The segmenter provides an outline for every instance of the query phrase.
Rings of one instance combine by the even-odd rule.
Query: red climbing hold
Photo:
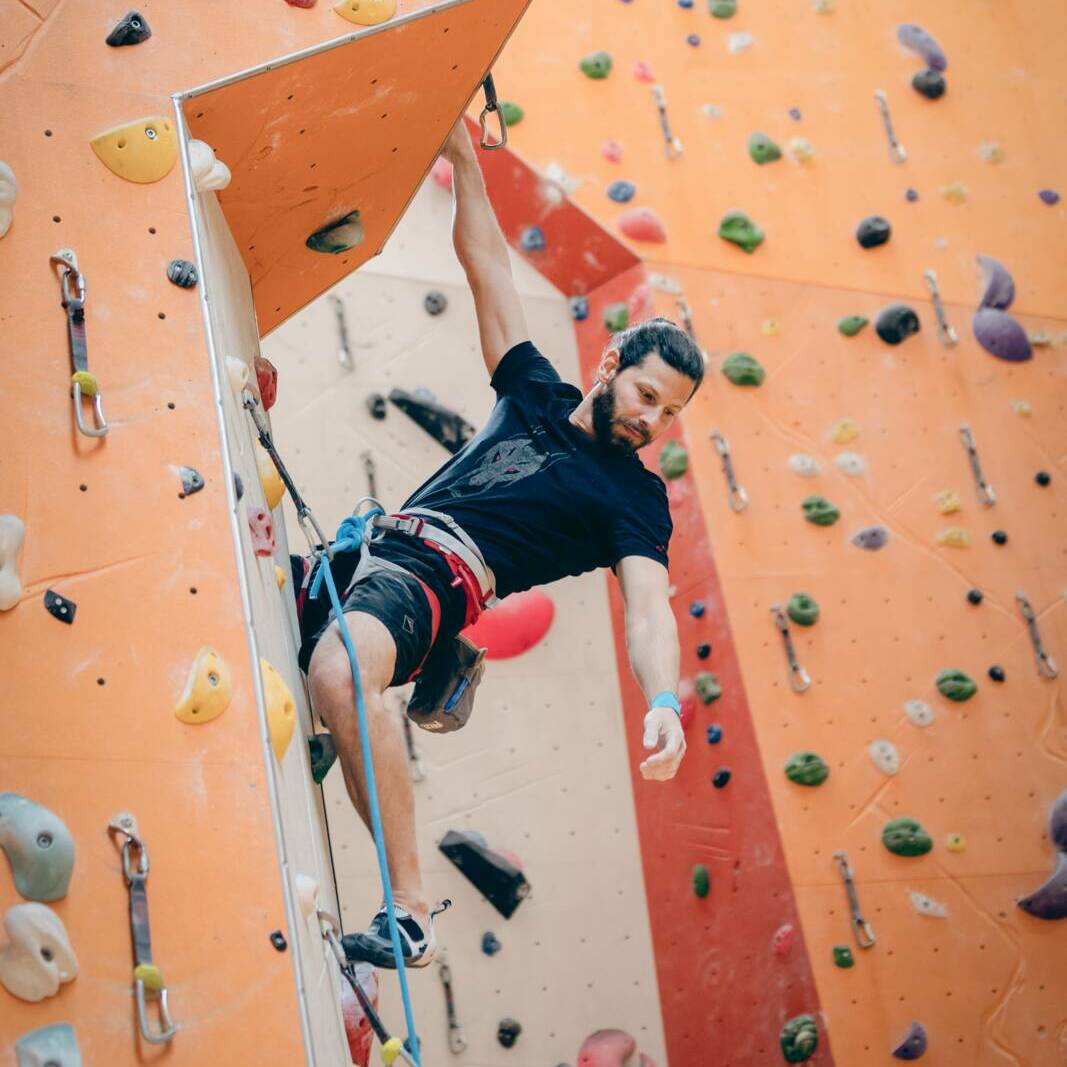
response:
[[[633,289],[627,301],[627,307],[630,325],[633,325],[652,316],[655,310],[650,288],[647,283],[642,283]]]
[[[688,697],[680,701],[681,705],[681,710],[680,719],[683,731],[687,730],[694,718],[696,707],[696,701],[694,697]]]
[[[772,943],[775,954],[782,958],[787,957],[791,950],[795,936],[795,927],[790,923],[786,923],[777,929],[773,936]]]
[[[621,232],[626,236],[634,240],[657,243],[664,243],[667,238],[666,230],[661,220],[650,208],[633,208],[619,216],[618,225]]]
[[[554,617],[554,603],[547,594],[536,589],[510,595],[496,606],[482,614],[478,621],[464,631],[464,635],[477,645],[486,648],[488,659],[505,659],[520,655],[540,642],[550,627]]]
[[[616,1029],[598,1030],[586,1038],[579,1051],[576,1067],[625,1067],[626,1060],[636,1051],[636,1043],[633,1037],[624,1031]]]
[[[313,7],[318,0],[285,0],[289,5],[294,7],[307,9]]]
[[[253,505],[248,508],[248,519],[252,540],[253,548],[256,556],[269,557],[273,555],[276,547],[272,518],[269,511]]]
[[[261,402],[265,411],[271,409],[276,401],[277,391],[277,370],[269,360],[260,355],[256,355],[254,361]]]
[[[649,63],[644,60],[637,60],[633,66],[632,71],[634,78],[645,83],[652,83],[657,81]]]
[[[346,980],[341,980],[341,1007],[352,1063],[358,1067],[368,1067],[373,1039],[373,1033],[369,1020],[363,1011],[358,999]],[[356,979],[374,1010],[378,1009],[378,986],[377,977],[371,965],[364,963],[356,963]]]
[[[451,191],[453,182],[453,167],[451,163],[443,157],[439,157],[434,164],[431,170],[430,175],[433,181],[444,189]]]

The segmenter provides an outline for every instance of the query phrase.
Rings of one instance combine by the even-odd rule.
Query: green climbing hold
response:
[[[696,895],[701,898],[705,898],[709,895],[710,889],[710,877],[709,872],[706,866],[702,864],[697,864],[693,866],[692,878],[693,890]]]
[[[748,151],[751,158],[754,162],[760,165],[779,160],[782,154],[780,149],[770,137],[764,133],[757,131],[751,134],[748,143]]]
[[[732,17],[736,14],[737,6],[737,0],[708,0],[708,10],[710,15],[716,18],[723,19],[727,19]]]
[[[802,506],[806,520],[816,525],[827,526],[834,524],[840,516],[840,511],[823,497],[815,495],[807,498],[802,502]]]
[[[837,327],[840,333],[847,337],[852,337],[858,334],[870,323],[866,317],[858,315],[851,315],[842,318],[838,322]]]
[[[601,50],[584,57],[580,62],[580,69],[590,78],[600,80],[608,76],[612,68],[613,62],[609,53]]]
[[[803,1014],[786,1021],[780,1033],[780,1041],[782,1052],[786,1062],[797,1063],[806,1061],[813,1055],[817,1047],[818,1039],[817,1023],[813,1015]]]
[[[312,777],[315,784],[321,785],[337,758],[337,752],[332,736],[327,733],[313,735],[308,738],[309,753]]]
[[[617,332],[626,329],[629,321],[629,313],[626,303],[619,302],[607,305],[604,310],[603,317],[604,326],[610,331]]]
[[[818,620],[820,609],[814,598],[804,593],[795,593],[789,599],[786,610],[790,619],[797,624],[803,626],[811,626]]]
[[[720,237],[739,246],[747,253],[751,254],[764,240],[764,231],[741,211],[731,211],[724,215],[720,223],[718,233]]]
[[[518,124],[524,118],[524,110],[518,105],[509,101],[500,101],[499,106],[505,123],[507,127],[512,127]]]
[[[669,480],[675,479],[685,474],[688,468],[688,454],[686,449],[678,443],[673,441],[668,441],[660,451],[659,460],[660,469],[664,477]]]
[[[830,768],[823,758],[816,753],[808,751],[795,753],[790,756],[785,765],[785,773],[788,779],[799,785],[810,786],[817,786],[825,782],[830,773]]]
[[[963,702],[971,698],[977,692],[977,686],[973,679],[958,669],[948,669],[939,673],[936,680],[936,684],[940,693],[947,698],[956,702]]]
[[[740,386],[760,386],[765,378],[765,372],[759,361],[749,354],[741,352],[736,352],[727,357],[722,366],[722,373],[734,384]]]
[[[898,818],[887,823],[882,832],[882,840],[887,850],[897,855],[912,857],[922,855],[930,851],[933,846],[932,838],[917,820],[907,818]]]
[[[836,966],[844,969],[851,968],[855,962],[851,948],[846,945],[835,945],[833,948],[833,959]]]
[[[696,677],[694,683],[697,695],[705,705],[709,705],[721,696],[723,691],[714,674],[707,672],[701,672]]]

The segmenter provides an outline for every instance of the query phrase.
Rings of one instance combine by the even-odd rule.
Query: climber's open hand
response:
[[[473,144],[462,117],[453,128],[441,152],[442,157],[454,165],[461,159],[474,158]]]
[[[670,708],[654,707],[649,710],[644,719],[644,746],[646,750],[657,750],[639,765],[642,777],[651,780],[668,780],[675,775],[686,750],[684,734],[678,714]]]

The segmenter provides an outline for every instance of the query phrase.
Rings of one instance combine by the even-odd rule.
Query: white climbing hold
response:
[[[905,702],[904,707],[905,715],[914,726],[927,727],[935,721],[935,715],[930,705],[923,701],[913,699]]]
[[[191,139],[188,143],[189,160],[194,186],[198,192],[212,191],[225,189],[231,181],[231,173],[226,164],[217,159],[211,147],[203,141]]]
[[[748,50],[755,43],[755,39],[750,33],[744,32],[730,34],[727,40],[727,47],[729,52],[734,55],[742,53]]]
[[[999,164],[1005,160],[1006,154],[1003,148],[999,143],[993,142],[983,142],[979,147],[979,154],[985,162],[993,164]]]
[[[561,198],[565,195],[569,195],[576,191],[581,183],[570,175],[561,163],[551,160],[547,165],[545,171],[545,177],[559,193]]]
[[[836,8],[836,0],[813,0],[813,8],[816,13],[826,15],[833,14]]]
[[[0,238],[6,235],[13,221],[13,209],[18,193],[18,184],[13,171],[7,163],[0,161]]]
[[[839,454],[835,458],[835,462],[838,468],[844,473],[851,476],[858,477],[867,473],[866,460],[859,454],[852,452],[844,452]]]
[[[795,453],[789,456],[788,465],[793,472],[804,477],[813,477],[819,474],[821,469],[817,459],[809,454],[801,453]]]
[[[808,138],[801,136],[794,136],[787,144],[787,149],[792,158],[799,163],[807,163],[813,160],[816,154],[815,149],[812,143]]]
[[[11,514],[0,515],[0,611],[7,611],[18,604],[22,595],[22,587],[17,568],[18,558],[24,538],[24,524],[18,516]]]
[[[935,918],[948,918],[948,910],[946,906],[921,892],[913,891],[910,895],[911,904],[915,911],[922,915]]]
[[[238,357],[227,356],[225,360],[227,374],[230,385],[235,397],[240,398],[241,394],[248,382],[250,371],[247,363]]]
[[[899,753],[895,745],[890,741],[883,739],[878,739],[870,743],[868,750],[871,759],[877,769],[888,776],[898,774],[901,764]]]
[[[706,103],[701,106],[701,110],[704,115],[709,118],[718,118],[722,117],[723,113],[722,109],[717,105],[710,103]]]
[[[318,882],[306,875],[297,872],[295,879],[295,890],[298,907],[306,921],[310,921],[316,914],[320,889]]]
[[[72,981],[78,973],[78,965],[63,922],[53,910],[41,903],[28,903],[12,906],[4,915],[4,925],[9,941],[0,948],[0,983],[13,995],[23,1000],[36,1002],[56,994],[61,984]]]

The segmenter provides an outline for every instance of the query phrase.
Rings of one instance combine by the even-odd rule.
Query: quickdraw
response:
[[[658,111],[660,123],[665,142],[665,151],[668,159],[675,159],[680,157],[683,151],[682,142],[672,133],[667,113],[665,96],[662,87],[657,84],[652,86],[652,90]]]
[[[832,855],[838,866],[838,871],[844,883],[851,914],[851,923],[857,943],[861,949],[870,949],[875,943],[875,937],[869,923],[862,915],[852,872],[846,852],[838,851]]]
[[[371,498],[377,498],[376,469],[376,465],[372,454],[369,450],[365,450],[361,455],[368,486],[367,496]]]
[[[895,133],[890,113],[887,96],[884,90],[878,89],[874,94],[884,125],[889,146],[890,158],[897,163],[902,163],[906,161],[907,155],[903,146],[898,140]]]
[[[102,408],[102,393],[97,378],[89,370],[85,318],[86,280],[79,268],[74,249],[61,248],[50,257],[50,265],[60,265],[63,269],[60,281],[63,307],[67,315],[69,345],[72,369],[73,406],[77,428],[84,436],[103,437],[110,431]],[[87,424],[83,416],[82,397],[92,398],[94,425]]]
[[[352,370],[354,366],[348,335],[344,304],[342,300],[333,293],[329,298],[334,307],[339,337],[339,344],[338,357],[340,365],[347,370]]]
[[[115,816],[108,825],[108,832],[115,838],[121,849],[123,872],[129,892],[129,908],[134,960],[134,988],[140,1034],[146,1042],[157,1045],[169,1043],[178,1032],[169,1015],[168,993],[160,968],[153,963],[152,957],[146,886],[149,870],[148,854],[140,835],[136,818],[127,811]],[[148,1023],[147,1001],[150,996],[158,1001],[159,1027],[153,1030]]]
[[[960,427],[960,436],[968,455],[978,493],[979,500],[982,505],[988,507],[996,503],[995,493],[983,475],[972,430],[965,424]]]
[[[462,1028],[458,1022],[453,989],[451,969],[447,961],[447,955],[442,945],[438,950],[437,961],[445,998],[449,1048],[452,1054],[457,1055],[461,1054],[466,1050],[467,1046]]]
[[[1033,647],[1038,673],[1043,677],[1053,679],[1058,676],[1058,666],[1044,648],[1040,633],[1038,628],[1036,615],[1026,595],[1021,592],[1016,592],[1015,599],[1026,622]]]
[[[728,500],[730,508],[735,512],[742,512],[749,505],[749,498],[746,490],[738,485],[733,467],[729,442],[719,430],[713,430],[710,435],[721,460],[724,473],[728,487]]]
[[[948,323],[938,285],[936,274],[932,269],[928,269],[923,272],[923,276],[931,295],[938,324],[939,337],[944,347],[954,347],[958,342],[958,335],[952,326]]]
[[[788,663],[790,675],[790,683],[794,692],[801,693],[807,690],[811,683],[810,677],[807,672],[798,662],[793,644],[789,625],[786,614],[780,605],[776,604],[771,607],[775,622],[782,636]]]
[[[487,150],[494,150],[504,147],[507,143],[507,124],[502,110],[498,104],[495,85],[492,74],[488,73],[482,84],[485,95],[485,105],[480,114],[479,119],[481,131],[480,148]],[[488,139],[488,117],[490,113],[496,113],[500,132],[500,140],[492,144]]]

